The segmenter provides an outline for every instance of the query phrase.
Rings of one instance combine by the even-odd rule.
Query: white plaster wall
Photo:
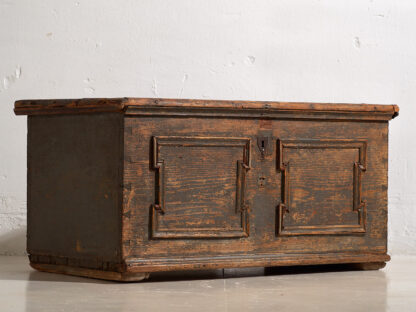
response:
[[[92,0],[65,1],[47,0],[0,0],[0,254],[24,254],[26,217],[26,117],[15,117],[12,111],[14,100],[31,98],[116,97],[124,96],[223,99],[337,102],[399,104],[401,109],[400,117],[392,121],[390,130],[389,249],[392,254],[416,254],[416,164],[415,123],[416,108],[413,104],[416,97],[416,0],[227,0],[108,0],[104,1]]]

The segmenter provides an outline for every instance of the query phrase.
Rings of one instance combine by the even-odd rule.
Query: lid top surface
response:
[[[206,112],[209,111],[225,111],[237,113],[254,111],[266,114],[271,112],[276,113],[282,112],[295,113],[307,113],[312,114],[316,113],[349,114],[378,114],[389,115],[389,119],[396,117],[400,108],[396,105],[357,104],[335,103],[282,102],[262,101],[237,101],[223,100],[181,99],[145,98],[85,98],[83,99],[52,99],[30,100],[20,100],[15,102],[15,107],[14,111],[18,115],[61,114],[72,113],[70,114],[100,112],[123,112],[127,113],[136,111],[152,109],[157,110],[163,109],[172,111],[177,110],[193,112],[197,110]]]

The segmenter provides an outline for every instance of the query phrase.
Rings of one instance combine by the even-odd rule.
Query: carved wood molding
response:
[[[189,256],[175,257],[171,256],[167,257],[153,259],[135,258],[130,258],[126,260],[126,265],[129,271],[136,272],[159,271],[176,270],[199,269],[202,267],[208,269],[231,268],[236,267],[237,262],[239,267],[254,267],[259,266],[266,267],[288,265],[300,265],[348,263],[355,263],[382,262],[390,260],[390,256],[384,253],[359,253],[355,252],[313,253],[281,253],[275,252],[266,254],[250,254],[246,253],[221,256],[214,255],[194,257]]]
[[[320,235],[343,234],[358,234],[366,232],[366,202],[361,199],[362,191],[362,173],[366,171],[366,157],[367,143],[363,140],[344,140],[340,139],[334,140],[283,140],[279,139],[277,142],[277,168],[281,175],[281,200],[278,206],[277,217],[277,235],[281,236],[304,235]],[[285,215],[291,213],[291,207],[290,200],[291,196],[290,173],[290,161],[284,161],[285,150],[290,148],[301,149],[358,149],[358,155],[359,161],[353,163],[352,173],[353,177],[353,204],[352,211],[357,213],[358,219],[357,224],[353,224],[301,225],[296,225],[288,226],[284,224]]]
[[[106,112],[119,112],[127,115],[144,116],[171,116],[233,118],[254,118],[320,120],[360,120],[387,121],[397,116],[400,108],[396,105],[388,105],[329,103],[281,102],[245,101],[207,100],[173,99],[147,98],[89,98],[87,99],[61,99],[39,100],[24,100],[16,101],[14,110],[17,115],[77,114]]]
[[[152,238],[220,238],[247,237],[249,234],[249,210],[245,201],[246,185],[246,174],[250,167],[250,147],[251,143],[249,138],[208,137],[168,136],[156,136],[152,138],[153,142],[153,167],[156,171],[156,195],[155,204],[152,205],[151,224]],[[232,228],[228,229],[220,228],[198,228],[160,229],[159,222],[166,212],[165,194],[166,186],[165,168],[168,160],[160,158],[160,146],[199,147],[213,148],[218,147],[242,147],[242,159],[237,161],[236,193],[235,204],[235,213],[241,215],[241,223],[239,228]]]

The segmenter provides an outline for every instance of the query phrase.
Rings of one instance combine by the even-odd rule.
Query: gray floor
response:
[[[167,311],[171,312],[180,311],[325,311],[416,311],[416,257],[394,257],[387,267],[379,271],[344,271],[338,267],[285,269],[271,270],[258,269],[230,270],[219,270],[204,272],[183,272],[179,274],[159,274],[145,282],[123,284],[33,271],[29,266],[25,257],[0,257],[0,311],[40,311],[44,312],[53,311]]]

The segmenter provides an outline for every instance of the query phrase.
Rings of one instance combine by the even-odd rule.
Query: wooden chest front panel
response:
[[[344,252],[386,252],[387,188],[387,122],[310,121],[238,119],[139,117],[126,115],[124,145],[124,195],[122,236],[124,257],[138,259],[251,255],[290,253]],[[260,142],[267,142],[264,154]]]
[[[153,167],[156,171],[156,202],[153,206],[151,217],[152,231],[151,238],[211,238],[244,237],[248,236],[247,218],[244,201],[245,185],[245,177],[250,161],[250,140],[245,138],[209,137],[154,136],[152,141],[153,147]]]
[[[367,140],[350,140],[346,139],[328,140],[304,140],[278,140],[278,165],[282,180],[281,202],[279,206],[279,222],[278,229],[279,235],[305,235],[365,233],[366,209],[365,202],[361,201],[361,175],[365,171]]]

